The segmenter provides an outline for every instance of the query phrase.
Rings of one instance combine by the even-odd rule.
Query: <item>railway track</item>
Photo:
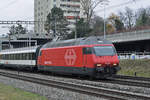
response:
[[[114,75],[113,78],[108,78],[108,80],[93,80],[93,82],[109,83],[113,84],[117,84],[131,86],[135,86],[139,87],[150,88],[150,78],[136,77],[128,76]],[[73,79],[83,80],[83,78],[81,79],[82,78],[73,77]],[[5,70],[12,71],[16,71],[16,70],[2,69]],[[38,74],[44,75],[46,74],[40,73],[35,73]],[[67,80],[68,76],[64,76],[64,78],[66,78]],[[27,73],[33,73],[31,72],[24,72]],[[93,84],[89,84],[87,85],[91,85]],[[20,71],[23,72],[25,71]]]
[[[148,88],[150,88],[150,82],[146,81],[140,81],[128,79],[122,79],[114,78],[110,78],[110,79],[106,81],[105,80],[103,81],[107,83],[118,84],[123,85],[134,86]]]
[[[131,86],[135,86],[139,87],[150,88],[150,78],[138,77],[126,76],[118,75],[114,75],[113,78],[108,78],[108,80],[93,80],[93,82],[109,83],[113,84],[117,84]],[[82,78],[73,77],[73,79],[83,80],[83,78],[81,79]],[[3,69],[4,70],[12,71],[16,71],[17,70]],[[46,74],[40,73],[35,73],[38,74],[44,75]],[[67,76],[68,77],[64,76],[64,78],[71,78]],[[27,73],[34,73],[32,72],[24,72]],[[89,84],[87,85],[91,85],[93,84]],[[23,72],[25,71],[20,71]]]
[[[140,77],[129,76],[119,75],[113,75],[113,78],[123,79],[127,79],[140,81],[149,81],[150,83],[150,78]]]
[[[104,98],[110,99],[113,100],[125,100],[130,99],[135,100],[133,99],[138,100],[136,99],[143,100],[150,100],[150,96],[145,95],[137,94],[130,92],[120,91],[106,88],[96,87],[88,85],[78,84],[66,82],[62,81],[50,80],[43,79],[32,77],[20,75],[4,72],[0,72],[0,75],[3,76],[7,77],[21,80],[34,83],[47,86],[63,89],[64,89],[76,92],[85,94],[99,97]]]

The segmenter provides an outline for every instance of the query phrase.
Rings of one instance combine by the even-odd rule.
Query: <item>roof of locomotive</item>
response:
[[[107,40],[105,40],[99,37],[89,37],[87,38],[81,38],[75,39],[65,40],[53,42],[49,42],[42,46],[42,48],[50,48],[59,47],[70,46],[81,45],[85,45],[100,44],[112,44],[112,42]]]

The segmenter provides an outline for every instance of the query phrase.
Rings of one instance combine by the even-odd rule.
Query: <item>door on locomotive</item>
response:
[[[94,65],[93,62],[94,64],[93,59],[93,54],[92,56],[93,52],[93,48],[91,47],[85,47],[82,49],[83,53],[83,69],[86,73],[87,75],[92,76],[93,76],[94,72]]]
[[[83,49],[83,65],[84,67],[88,66],[88,55],[92,54],[92,48],[90,47],[86,47],[84,48]]]

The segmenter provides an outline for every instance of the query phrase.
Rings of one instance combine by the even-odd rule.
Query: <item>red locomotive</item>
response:
[[[37,64],[38,70],[50,71],[53,72],[63,74],[71,74],[84,75],[92,77],[101,78],[105,78],[117,73],[118,70],[120,70],[118,57],[115,49],[113,44],[111,42],[104,40],[99,39],[101,38],[93,37],[88,37],[90,38],[85,38],[62,41],[54,42],[50,42],[46,44],[40,49],[39,54],[37,60]]]

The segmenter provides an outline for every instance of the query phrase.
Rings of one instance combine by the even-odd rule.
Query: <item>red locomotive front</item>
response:
[[[97,74],[96,76],[100,77],[103,76],[105,77],[110,76],[113,74],[114,74],[118,73],[116,72],[120,70],[119,63],[118,55],[117,54],[115,49],[113,45],[103,45],[99,46],[95,46],[93,47],[95,56],[94,57],[95,63]]]

